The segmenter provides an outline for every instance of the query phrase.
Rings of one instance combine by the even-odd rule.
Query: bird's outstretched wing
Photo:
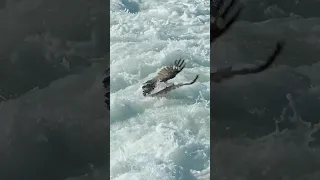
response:
[[[252,68],[245,68],[238,70],[232,70],[232,67],[222,68],[223,69],[218,69],[217,72],[211,73],[210,77],[211,81],[212,82],[219,83],[224,80],[231,78],[237,75],[241,75],[254,74],[262,72],[269,68],[276,59],[278,56],[282,51],[284,46],[284,42],[278,42],[274,51],[269,57],[265,63],[259,66]]]
[[[176,60],[174,64],[170,66],[165,67],[162,69],[160,71],[156,77],[154,78],[158,81],[161,82],[165,82],[173,78],[184,69],[186,64],[183,59],[178,59],[180,60]]]
[[[195,79],[193,81],[186,83],[181,83],[174,85],[176,84],[173,84],[167,87],[160,91],[150,95],[152,97],[158,96],[161,95],[168,93],[168,92],[181,87],[187,85],[191,85],[195,83],[199,76],[200,75],[196,75]]]
[[[236,20],[239,16],[243,8],[239,4],[237,0],[231,0],[230,4],[226,7],[223,11],[221,10],[225,0],[219,0],[215,1],[215,3],[211,0],[211,14],[210,12],[211,17],[210,38],[210,42],[212,43],[219,37],[225,33],[229,30],[231,26]],[[232,15],[230,15],[230,10],[236,7],[237,5],[237,8],[236,12]],[[230,16],[229,20],[227,20],[227,16]]]
[[[173,78],[185,68],[186,64],[183,59],[178,59],[180,60],[176,60],[173,65],[162,68],[159,72],[156,77],[144,83],[143,87],[143,95],[146,96],[146,95],[151,93],[151,91],[153,91],[155,87],[157,82],[166,82],[171,79]]]

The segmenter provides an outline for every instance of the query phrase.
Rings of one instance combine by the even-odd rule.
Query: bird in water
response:
[[[144,83],[142,87],[143,93],[144,96],[148,96],[153,97],[164,94],[168,93],[168,92],[186,85],[191,85],[195,83],[199,76],[198,74],[191,82],[174,84],[175,83],[168,83],[167,81],[174,78],[178,74],[185,68],[186,64],[184,60],[180,59],[175,61],[173,65],[167,66],[161,69],[157,75],[157,76],[148,81]],[[162,84],[164,83],[165,87],[159,91],[155,92],[153,91]]]
[[[220,0],[216,1],[211,1],[212,6],[210,15],[211,17],[210,38],[210,42],[213,43],[220,37],[226,33],[238,18],[243,8],[236,0],[231,0],[231,2],[223,9],[224,4],[225,0]],[[239,75],[257,74],[266,70],[269,69],[276,59],[282,52],[285,44],[283,41],[278,41],[274,50],[272,54],[267,58],[266,62],[260,65],[256,65],[256,67],[250,68],[246,68],[235,70],[232,66],[223,68],[218,68],[217,71],[210,74],[210,78],[211,82],[216,83],[220,83],[225,80],[233,77]],[[234,13],[229,12],[233,9],[236,9]]]

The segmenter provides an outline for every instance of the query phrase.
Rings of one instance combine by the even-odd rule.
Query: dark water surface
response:
[[[278,40],[285,40],[286,44],[284,52],[275,63],[274,67],[266,72],[256,75],[235,78],[225,83],[211,85],[211,118],[214,144],[211,144],[212,150],[212,178],[230,180],[239,179],[252,180],[287,179],[296,180],[305,179],[316,180],[320,178],[320,158],[319,154],[320,148],[320,133],[318,132],[320,119],[319,109],[320,105],[319,53],[320,45],[320,2],[315,0],[297,1],[288,0],[284,1],[262,1],[248,0],[240,21],[236,23],[229,33],[212,46],[211,68],[213,72],[218,67],[230,65],[240,67],[246,64],[258,63],[266,59]]]

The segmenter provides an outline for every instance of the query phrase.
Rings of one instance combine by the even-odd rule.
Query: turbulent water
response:
[[[178,179],[195,179],[198,175],[195,171],[209,170],[210,162],[210,114],[209,110],[210,96],[210,46],[209,42],[210,12],[209,2],[201,0],[164,0],[160,1],[156,0],[128,1],[111,1],[110,57],[111,79],[110,96],[111,110],[110,121],[110,179],[151,179],[155,180]],[[186,59],[187,67],[170,82],[190,82],[199,73],[199,80],[191,86],[186,86],[171,92],[162,97],[157,98],[143,97],[141,87],[144,82],[155,76],[158,71],[164,66],[172,64],[175,60],[180,58]]]
[[[320,146],[319,126],[320,118],[319,108],[320,104],[320,76],[319,72],[320,64],[319,60],[320,34],[319,1],[278,1],[253,1],[247,0],[247,5],[241,20],[235,24],[228,34],[212,46],[211,70],[224,66],[234,64],[236,68],[246,64],[258,63],[265,60],[275,46],[277,40],[286,40],[285,49],[273,68],[262,74],[236,78],[219,85],[215,84],[211,88],[212,106],[211,117],[214,124],[211,129],[214,133],[212,148],[212,165],[211,174],[212,178],[222,180],[265,180],[269,179],[316,180],[320,178]]]
[[[27,93],[16,99],[0,102],[1,132],[0,146],[2,154],[6,150],[10,151],[10,156],[2,156],[1,166],[9,169],[7,173],[13,176],[12,171],[17,171],[26,176],[35,179],[41,179],[41,177],[47,177],[43,179],[60,179],[63,177],[78,176],[88,171],[89,167],[88,163],[99,164],[107,163],[104,156],[108,149],[106,130],[107,116],[106,109],[103,98],[104,90],[102,86],[103,72],[106,66],[101,64],[94,64],[93,66],[78,74],[71,75],[67,77],[52,82],[49,87],[40,90],[36,89]],[[49,125],[49,129],[46,129],[45,123]],[[105,173],[109,172],[105,169]]]
[[[111,30],[111,62],[110,166],[104,152],[109,148],[107,143],[106,120],[108,115],[103,100],[104,90],[101,83],[106,65],[96,64],[76,74],[67,76],[53,82],[47,87],[29,92],[16,99],[1,102],[0,107],[1,126],[0,147],[1,152],[13,150],[8,159],[1,160],[0,165],[12,170],[11,174],[32,174],[35,179],[45,179],[49,176],[38,172],[49,172],[52,180],[65,178],[78,180],[97,179],[107,179],[110,167],[110,178],[116,180],[126,179],[175,180],[208,179],[211,170],[211,179],[224,180],[319,180],[320,176],[320,122],[320,80],[319,69],[320,27],[319,0],[304,0],[265,1],[245,0],[246,7],[241,18],[225,36],[214,44],[210,52],[209,35],[209,1],[191,0],[124,0],[120,1],[112,0],[111,5]],[[232,64],[236,66],[257,63],[265,59],[272,50],[279,39],[286,39],[285,50],[273,68],[262,74],[235,78],[222,84],[215,84],[210,88],[210,72],[219,67]],[[195,84],[178,89],[158,98],[143,97],[141,87],[144,82],[155,76],[161,67],[168,65],[181,58],[185,59],[188,65],[172,82],[189,82],[199,73],[199,79]],[[41,128],[40,123],[62,126],[62,132],[46,131]],[[210,114],[211,119],[214,143],[210,145]],[[40,162],[35,167],[20,162]],[[96,165],[87,164],[94,160]],[[61,159],[61,153],[66,156]],[[35,151],[40,147],[41,151]]]

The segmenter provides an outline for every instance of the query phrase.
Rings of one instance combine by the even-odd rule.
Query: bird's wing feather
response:
[[[194,79],[193,81],[186,83],[181,83],[174,85],[176,84],[173,84],[167,87],[162,90],[150,95],[152,97],[158,96],[161,95],[168,93],[168,92],[181,87],[187,85],[191,85],[195,83],[199,76],[198,74]]]
[[[232,67],[222,68],[224,69],[218,69],[217,72],[213,73],[212,72],[210,77],[212,82],[214,82],[218,83],[222,81],[233,77],[237,75],[241,75],[254,74],[262,72],[269,68],[279,55],[282,51],[284,46],[284,42],[278,42],[276,47],[274,51],[269,57],[265,63],[259,66],[252,68],[245,68],[238,70],[232,70]]]
[[[165,67],[162,69],[160,71],[156,77],[155,76],[156,81],[165,82],[173,78],[179,73],[183,70],[186,64],[183,59],[178,59],[180,60],[176,60],[174,64],[170,66]]]

